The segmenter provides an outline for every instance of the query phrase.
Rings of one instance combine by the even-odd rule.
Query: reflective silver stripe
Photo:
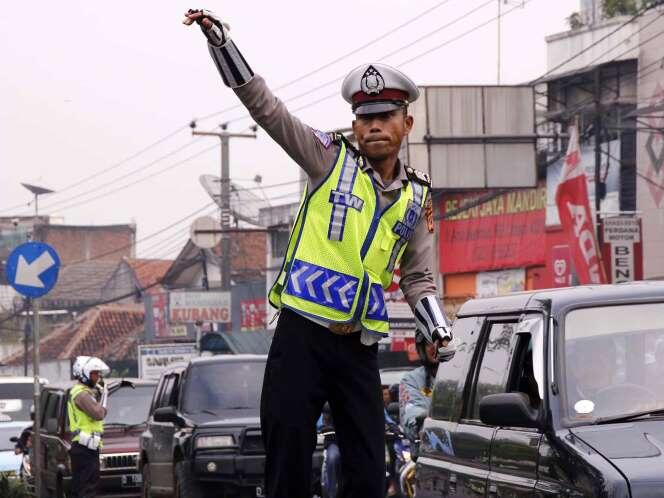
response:
[[[330,240],[339,241],[342,239],[343,225],[344,217],[347,207],[340,205],[333,205],[333,209],[331,217],[329,238]]]
[[[221,75],[223,80],[226,85],[232,88],[239,86],[236,82],[231,70],[221,53],[221,47],[211,46],[213,45],[208,45],[210,53],[214,61],[217,68]]]
[[[336,191],[344,193],[352,194],[354,182],[358,167],[348,150],[346,154],[338,182]],[[334,241],[341,241],[343,237],[344,226],[346,214],[349,207],[343,204],[333,204],[328,230],[328,239]]]
[[[404,238],[400,238],[395,242],[386,270],[390,272],[394,271],[398,255],[403,247],[408,242]],[[410,182],[413,190],[413,199],[412,203],[416,205],[420,208],[420,217],[412,228],[414,231],[421,217],[422,209],[422,198],[424,190],[423,186],[415,182]]]
[[[400,238],[395,242],[387,267],[387,271],[390,272],[394,271],[395,266],[397,257],[402,248],[406,243],[406,239]]]
[[[433,295],[429,295],[420,299],[416,305],[414,311],[414,313],[418,329],[422,331],[430,341],[434,330],[443,327],[449,327],[449,323],[440,308],[437,297]]]

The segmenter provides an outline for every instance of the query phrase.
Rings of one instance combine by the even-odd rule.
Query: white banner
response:
[[[177,363],[185,363],[197,355],[195,343],[189,344],[175,344],[141,345],[138,346],[138,357],[139,377],[145,379],[158,380],[162,372],[171,366]]]
[[[515,269],[477,273],[476,278],[476,297],[478,298],[499,296],[513,292],[523,291],[525,288],[525,268]]]
[[[169,321],[171,324],[204,322],[225,323],[231,323],[231,296],[230,292],[221,292],[217,291],[207,292],[190,292],[174,291],[169,293]]]

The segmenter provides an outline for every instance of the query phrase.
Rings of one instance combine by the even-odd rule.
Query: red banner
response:
[[[597,241],[595,235],[593,219],[588,197],[586,177],[580,159],[577,127],[573,125],[569,127],[570,141],[561,176],[561,180],[556,193],[556,200],[562,227],[568,238],[576,273],[580,284],[597,284],[606,283],[606,277],[600,258]]]
[[[444,273],[459,273],[523,267],[545,264],[545,240],[544,233],[546,198],[546,188],[540,188],[517,190],[492,196],[492,190],[467,193],[444,195],[440,208],[443,218],[440,225],[439,251],[440,271]]]
[[[253,299],[249,300],[242,300],[240,304],[241,308],[241,321],[240,330],[243,331],[260,330],[266,328],[267,314],[266,303],[264,299]]]

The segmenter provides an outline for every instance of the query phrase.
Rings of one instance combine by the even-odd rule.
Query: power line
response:
[[[58,189],[55,195],[65,192],[86,182],[108,172],[116,169],[139,156],[142,154],[166,141],[187,127],[188,126],[182,126],[161,138],[155,141],[131,155],[113,164],[106,168],[96,172],[75,182]],[[29,204],[29,202],[1,209],[0,214]]]
[[[385,54],[377,59],[382,61],[441,31],[445,28],[449,27],[467,18],[480,9],[493,2],[487,1],[479,6],[467,11],[449,22],[423,35],[414,41],[401,46],[395,50]],[[323,88],[342,81],[344,77],[338,77],[291,97],[283,99],[283,103],[291,102],[314,93]],[[302,107],[297,108],[293,111],[299,110],[318,103],[338,95],[338,91],[319,99]],[[232,123],[250,117],[247,113],[227,121],[227,123]],[[511,10],[492,19],[495,20],[510,12]],[[232,108],[234,109],[243,106],[239,104]],[[458,39],[470,33],[466,33],[456,38]],[[523,4],[527,3],[533,0],[528,0]]]
[[[539,82],[547,76],[569,63],[611,36],[619,31],[644,14],[650,7],[645,7],[635,14],[629,19],[623,23],[621,23],[618,27],[571,56],[548,71],[541,76],[530,82],[531,86]]]
[[[62,211],[98,200],[148,180],[151,180],[156,177],[190,161],[206,153],[219,148],[216,144],[205,148],[186,158],[178,161],[160,170],[104,193],[82,201],[69,204],[59,208],[58,211]]]
[[[388,36],[393,36],[395,32],[409,25],[449,2],[451,0],[443,0],[406,21],[405,22],[390,29],[358,47],[310,71],[274,88],[274,92],[293,85],[317,73],[334,65],[380,41]],[[242,107],[242,104],[237,104],[215,112],[205,115],[197,120],[205,120]],[[327,83],[322,86],[327,86],[331,83]]]
[[[399,67],[410,63],[451,43],[460,39],[509,14],[518,8],[521,8],[534,0],[526,0],[525,2],[510,9],[448,40],[397,65]],[[338,92],[336,91],[318,99],[295,108],[290,112],[296,112],[313,106],[337,96]],[[314,92],[319,89],[341,80],[343,78],[337,78],[315,88],[292,97],[282,101],[285,103],[292,101]],[[250,117],[248,113],[237,118],[227,121],[227,123],[232,123]],[[463,18],[468,16],[468,12],[459,18]]]
[[[194,144],[200,140],[198,139],[194,139],[186,144],[173,150],[142,166],[123,175],[108,181],[106,183],[68,198],[45,205],[42,209],[47,210],[53,207],[84,196],[91,193],[98,191],[109,185],[117,182],[141,172],[163,160],[169,158]]]

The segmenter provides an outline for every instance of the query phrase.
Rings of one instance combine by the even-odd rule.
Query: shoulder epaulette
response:
[[[431,186],[431,181],[429,175],[426,173],[406,165],[405,170],[408,178],[413,181],[423,184],[429,187]]]
[[[350,141],[346,136],[341,133],[334,132],[329,135],[332,137],[332,141],[338,144],[344,143],[349,150],[353,153],[356,158],[359,158],[361,155],[359,151]]]

